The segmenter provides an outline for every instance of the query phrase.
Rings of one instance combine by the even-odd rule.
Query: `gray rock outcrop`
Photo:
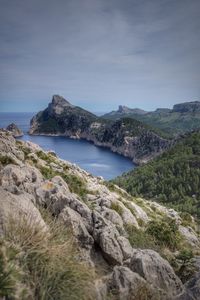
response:
[[[19,129],[17,125],[13,123],[12,123],[8,125],[6,129],[10,132],[11,132],[14,137],[19,137],[23,136],[23,133],[21,129]]]
[[[167,293],[168,297],[173,297],[177,295],[177,294],[181,294],[183,290],[183,286],[179,278],[175,275],[174,271],[167,261],[162,258],[158,253],[152,250],[148,250],[136,250],[130,262],[130,268],[132,271],[137,273],[151,284],[163,290]]]

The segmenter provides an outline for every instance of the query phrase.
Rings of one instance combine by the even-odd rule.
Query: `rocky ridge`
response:
[[[150,128],[138,121],[131,119],[127,119],[127,118],[115,121],[110,121],[100,118],[89,112],[81,108],[72,105],[62,97],[58,96],[53,96],[52,101],[44,111],[38,113],[31,121],[30,134],[39,135],[60,135],[78,139],[82,138],[93,142],[95,145],[100,146],[107,147],[113,151],[123,155],[132,159],[134,163],[139,164],[147,162],[167,149],[171,146],[172,142],[161,136]]]
[[[0,131],[0,220],[0,234],[2,239],[6,232],[9,218],[15,219],[16,228],[22,217],[33,226],[37,226],[48,235],[49,228],[40,212],[41,207],[49,211],[51,215],[62,222],[66,228],[71,228],[74,237],[78,247],[79,258],[94,271],[95,275],[93,286],[95,293],[94,299],[102,300],[111,299],[136,299],[156,299],[169,300],[198,299],[197,291],[199,278],[198,273],[184,285],[169,263],[169,257],[175,258],[180,249],[172,249],[166,245],[158,250],[150,245],[147,238],[143,245],[134,239],[144,235],[149,225],[154,221],[167,218],[175,223],[177,227],[177,233],[181,241],[181,248],[186,246],[197,254],[200,248],[200,241],[197,232],[197,225],[193,218],[190,226],[185,224],[178,213],[172,209],[168,209],[156,203],[139,198],[134,198],[115,185],[109,185],[101,178],[95,177],[75,165],[60,159],[52,152],[45,152],[38,146],[30,142],[15,141],[8,131]]]
[[[178,134],[182,134],[186,132],[200,128],[200,101],[194,101],[190,102],[181,103],[174,105],[172,109],[163,108],[159,108],[154,111],[145,112],[137,109],[132,109],[127,107],[113,111],[102,116],[103,118],[111,120],[118,120],[122,118],[127,117],[135,119],[155,128],[159,129],[169,135],[174,136]]]

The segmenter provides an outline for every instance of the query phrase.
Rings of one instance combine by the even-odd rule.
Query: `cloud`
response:
[[[18,109],[37,110],[44,106],[50,99],[53,93],[60,93],[74,103],[95,110],[108,110],[121,103],[131,106],[136,106],[148,109],[153,109],[158,106],[170,106],[176,102],[199,99],[200,90],[199,85],[200,41],[198,37],[200,26],[199,16],[200,2],[196,0],[187,1],[161,0],[124,0],[56,0],[26,0],[10,1],[0,0],[1,7],[0,16],[0,111],[1,109],[1,101],[7,102],[7,110],[11,110],[13,101],[19,103]],[[23,104],[27,102],[27,108]]]

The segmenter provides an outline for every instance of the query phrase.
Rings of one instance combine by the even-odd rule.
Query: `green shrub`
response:
[[[40,170],[43,176],[47,179],[52,179],[54,176],[59,175],[60,175],[60,174],[56,172],[51,168],[45,166],[41,166],[43,167],[40,167]]]
[[[139,229],[138,229],[132,225],[126,225],[125,228],[128,234],[128,238],[130,243],[133,248],[148,249],[152,249],[156,251],[159,251],[160,249],[158,244],[156,244],[156,242],[154,238],[146,232]]]
[[[177,267],[178,265],[176,272],[179,277],[182,281],[184,283],[189,280],[196,270],[194,262],[194,255],[191,249],[184,248],[186,249],[182,249],[176,257]]]
[[[61,173],[60,175],[69,186],[71,192],[78,194],[83,199],[88,192],[87,187],[86,189],[86,185],[84,181],[84,180],[77,176],[71,174]]]
[[[114,210],[121,216],[123,212],[123,208],[121,207],[119,203],[115,202],[112,202],[111,205],[110,209],[111,208],[113,210]]]
[[[185,226],[191,226],[192,224],[192,218],[190,214],[186,212],[182,212],[181,211],[180,216],[182,219],[182,225]]]
[[[174,220],[170,218],[164,218],[166,219],[158,220],[154,220],[149,223],[146,232],[154,238],[159,245],[168,247],[172,250],[178,249],[181,239],[178,229],[178,226]]]
[[[51,154],[46,154],[45,152],[41,151],[37,151],[36,153],[39,158],[47,162],[48,163],[54,162],[55,161],[55,157]]]
[[[7,155],[2,155],[1,153],[0,158],[0,164],[2,164],[4,166],[8,164],[15,164],[15,162],[11,157]]]
[[[79,261],[78,256],[79,254],[73,238],[70,232],[59,221],[52,219],[47,213],[46,222],[48,221],[48,233],[43,231],[36,225],[32,226],[31,223],[22,218],[18,223],[11,221],[8,228],[5,238],[7,243],[12,244],[18,251],[18,260],[16,264],[23,270],[21,278],[17,278],[17,285],[20,286],[23,284],[29,289],[29,295],[26,299],[35,300],[33,299],[44,300],[54,299],[61,300],[79,300],[77,299],[85,300],[94,299],[92,282],[94,276],[91,269]],[[13,291],[16,286],[10,278],[10,288],[6,292],[9,298],[13,295]],[[13,262],[9,257],[9,263]]]
[[[1,239],[0,244],[0,297],[15,297],[17,289],[17,281],[18,281],[20,277],[20,273],[16,265],[15,264],[16,255],[15,251],[11,247],[11,246],[6,245],[5,241]]]
[[[72,174],[68,174],[64,172],[61,172],[55,171],[51,168],[49,167],[43,166],[39,168],[43,176],[47,179],[51,179],[55,176],[61,176],[66,183],[68,184],[70,191],[79,195],[84,200],[85,195],[88,193],[84,180],[79,177]]]

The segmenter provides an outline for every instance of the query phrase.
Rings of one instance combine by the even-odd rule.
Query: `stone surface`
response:
[[[110,287],[109,285],[110,290],[114,290],[119,295],[119,299],[122,300],[126,300],[133,299],[131,300],[146,299],[153,299],[152,296],[153,292],[151,288],[148,284],[142,277],[135,273],[130,270],[129,268],[120,266],[116,266],[113,270],[110,280]]]
[[[200,242],[197,236],[194,231],[191,227],[185,227],[180,225],[179,227],[179,231],[181,234],[185,239],[188,243],[194,247],[198,247],[199,249],[200,245]]]
[[[93,238],[92,237],[88,232],[82,220],[80,215],[69,207],[65,207],[59,215],[59,219],[62,220],[67,227],[69,226],[72,228],[73,234],[83,248],[90,249],[92,246],[94,242]]]
[[[6,229],[7,231],[8,229],[10,224],[16,224],[13,226],[23,225],[23,221],[34,229],[35,228],[40,228],[40,230],[47,230],[47,226],[42,218],[40,213],[33,203],[33,198],[31,195],[27,194],[14,195],[4,190],[1,186],[0,188],[0,234],[4,234]]]
[[[151,284],[165,291],[169,297],[173,297],[177,295],[182,293],[183,289],[183,286],[179,278],[175,274],[172,268],[167,261],[162,258],[158,253],[152,250],[135,250],[130,263],[130,267],[132,271],[137,273]]]
[[[29,165],[18,166],[16,165],[9,164],[2,169],[0,173],[0,183],[3,188],[14,193],[19,193],[24,191],[33,195],[35,194],[35,186],[40,185],[43,180],[43,178],[41,174],[38,169]]]
[[[22,130],[18,128],[16,124],[12,123],[8,125],[6,129],[11,132],[11,134],[15,137],[19,137],[23,136],[23,134]]]

